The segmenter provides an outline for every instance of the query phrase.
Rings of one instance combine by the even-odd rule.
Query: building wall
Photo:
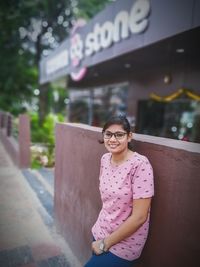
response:
[[[192,143],[181,141],[135,134],[133,141],[134,149],[148,157],[154,169],[155,181],[155,197],[153,198],[150,230],[149,237],[142,255],[137,267],[180,267],[197,267],[198,265],[200,248],[199,243],[200,229],[199,231],[200,217],[199,210],[200,196],[199,192],[200,184],[199,174],[200,170],[200,145]],[[66,239],[75,255],[79,258],[82,265],[91,254],[90,247],[92,238],[90,230],[96,219],[101,206],[98,188],[99,181],[98,181],[100,158],[105,151],[104,147],[97,142],[101,137],[101,129],[82,125],[68,124],[57,124],[56,129],[56,152],[55,175],[55,217],[56,223],[61,233]]]
[[[189,89],[194,91],[195,93],[200,94],[200,67],[196,64],[191,64],[185,65],[184,62],[175,65],[165,66],[160,66],[151,70],[150,69],[140,73],[134,74],[134,79],[130,79],[129,95],[128,100],[128,113],[133,116],[137,117],[138,100],[145,99],[150,99],[150,94],[155,93],[158,95],[163,97],[171,94],[177,91],[178,89],[183,88]],[[164,83],[164,76],[170,74],[171,78],[171,81],[168,85]]]

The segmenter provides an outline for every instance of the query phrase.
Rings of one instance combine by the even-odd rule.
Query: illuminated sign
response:
[[[65,67],[69,67],[69,72],[73,80],[77,81],[83,78],[86,73],[86,67],[80,68],[81,64],[84,59],[93,55],[111,46],[115,43],[118,43],[126,39],[131,35],[141,33],[145,31],[149,23],[148,17],[150,10],[150,4],[149,0],[136,0],[129,11],[123,10],[119,11],[114,17],[113,21],[108,20],[102,23],[96,23],[91,31],[84,36],[76,32],[77,28],[80,27],[85,26],[85,22],[82,20],[78,21],[77,25],[72,31],[69,47],[63,51],[57,53],[54,57],[47,60],[46,65],[46,74],[50,75],[60,69]]]
[[[89,56],[103,49],[110,47],[114,43],[118,42],[129,37],[130,33],[134,34],[143,32],[148,26],[148,21],[147,17],[149,13],[150,9],[150,4],[148,0],[137,0],[133,5],[130,12],[126,11],[120,11],[116,16],[113,22],[107,21],[101,25],[99,23],[95,24],[93,31],[87,35],[85,43],[85,56]]]

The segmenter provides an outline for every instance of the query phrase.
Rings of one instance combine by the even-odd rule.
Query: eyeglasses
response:
[[[103,134],[103,138],[105,139],[109,139],[112,138],[113,134],[114,136],[117,140],[122,140],[125,136],[127,133],[128,132],[117,132],[113,133],[109,131],[106,131],[101,134]]]

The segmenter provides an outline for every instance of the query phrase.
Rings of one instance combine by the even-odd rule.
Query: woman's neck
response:
[[[111,161],[113,164],[120,164],[127,160],[133,152],[130,150],[128,149],[118,154],[112,154]]]

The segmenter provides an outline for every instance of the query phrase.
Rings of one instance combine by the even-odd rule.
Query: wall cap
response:
[[[161,137],[140,134],[134,133],[133,136],[133,140],[137,141],[150,143],[164,146],[171,147],[177,149],[181,149],[190,152],[199,153],[200,155],[200,144],[191,142],[173,139]],[[83,129],[101,133],[102,129],[103,128],[88,125],[79,123],[56,123],[58,124]]]

